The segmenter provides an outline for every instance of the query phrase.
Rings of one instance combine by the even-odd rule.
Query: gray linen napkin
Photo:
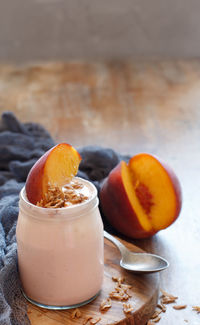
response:
[[[25,325],[30,324],[27,314],[27,305],[25,300],[22,295],[19,277],[17,268],[16,237],[15,233],[18,214],[18,207],[19,193],[24,184],[28,172],[37,159],[47,150],[54,145],[54,143],[48,132],[38,125],[31,123],[23,124],[19,122],[11,112],[4,112],[0,124],[0,325]]]

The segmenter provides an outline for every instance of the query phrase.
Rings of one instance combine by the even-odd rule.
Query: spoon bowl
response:
[[[132,252],[125,247],[119,240],[105,231],[104,232],[104,237],[106,238],[116,245],[120,251],[121,255],[120,266],[125,269],[131,271],[135,273],[149,273],[158,272],[163,270],[167,268],[169,265],[168,261],[161,257],[157,255],[148,253],[136,253]]]

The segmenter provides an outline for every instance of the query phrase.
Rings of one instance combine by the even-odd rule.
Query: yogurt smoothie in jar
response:
[[[19,210],[19,214],[16,232],[18,249],[18,266],[24,294],[27,299],[33,303],[42,307],[53,309],[73,308],[87,303],[97,296],[101,288],[103,280],[104,262],[104,253],[103,226],[98,207],[97,191],[93,184],[81,178],[76,177],[61,190],[57,187],[50,188],[45,202],[38,202],[37,205],[33,204],[28,200],[24,187],[20,193]]]

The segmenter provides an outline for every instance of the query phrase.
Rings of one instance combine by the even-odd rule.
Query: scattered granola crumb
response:
[[[89,321],[94,317],[90,316],[88,316],[84,319],[83,324],[84,325],[85,325],[89,323]]]
[[[188,306],[186,305],[175,305],[174,304],[173,309],[178,310],[184,309]]]
[[[112,299],[108,298],[107,299],[102,301],[100,307],[100,311],[107,311],[110,307],[111,309],[112,304],[111,300]]]
[[[92,319],[90,320],[90,324],[94,325],[98,323],[101,319],[100,317],[96,319]]]
[[[196,313],[200,313],[200,306],[192,306],[192,309],[196,311],[198,312]]]
[[[174,299],[169,297],[163,297],[161,301],[163,305],[164,304],[168,304],[176,302],[176,301],[175,297]]]
[[[113,276],[112,279],[114,282],[118,282],[118,284],[120,284],[124,283],[125,279],[124,277],[117,277]]]
[[[157,309],[151,317],[151,319],[153,319],[157,318],[162,311],[163,310],[159,310],[159,312]]]
[[[163,311],[161,312],[166,312],[166,306],[162,304],[157,304],[157,307],[161,309]]]
[[[109,295],[111,299],[115,299],[121,301],[127,301],[129,299],[129,295],[123,291],[120,292],[116,291],[112,291]]]
[[[178,296],[175,296],[167,292],[162,289],[160,289],[161,292],[164,297],[165,297],[165,296],[170,298],[173,299],[178,299]]]
[[[73,319],[77,318],[80,318],[82,315],[81,311],[77,308],[73,310],[71,314],[71,318]]]
[[[129,313],[133,311],[133,306],[132,308],[131,304],[125,303],[123,303],[123,310],[125,314]]]
[[[168,293],[165,291],[161,289],[162,290],[160,290],[162,294],[161,301],[162,304],[167,304],[172,303],[177,301],[175,300],[179,298],[178,297]]]
[[[131,290],[132,286],[131,285],[123,284],[119,284],[119,288],[123,289],[126,293],[130,288]]]
[[[93,325],[94,325],[98,323],[101,319],[101,317],[97,318],[93,318],[92,316],[88,316],[84,319],[83,324],[84,325],[90,325],[88,324]]]
[[[154,321],[152,322],[156,323],[160,321],[161,317],[159,316],[158,316],[152,320]]]
[[[109,295],[111,299],[115,299],[121,301],[127,301],[131,296],[128,291],[128,290],[132,288],[132,286],[127,284],[122,283],[126,280],[122,277],[112,277],[112,280],[116,282],[118,282],[117,283],[114,290],[112,292],[111,291]]]
[[[125,279],[121,277],[112,277],[112,280],[117,283],[114,290],[110,293],[110,297],[102,301],[100,307],[100,311],[105,311],[112,307],[112,299],[116,299],[121,301],[128,300],[130,296],[127,291],[133,287],[123,283]],[[153,325],[159,322],[161,318],[160,314],[163,312],[166,312],[166,308],[165,304],[175,302],[178,297],[168,293],[161,289],[162,295],[160,298],[161,303],[158,303],[157,306],[160,310],[155,310],[155,311],[151,318],[147,323],[147,325]],[[94,325],[98,323],[101,319],[101,317],[95,318],[91,316],[87,316],[83,321],[82,325]],[[123,303],[123,310],[125,314],[131,313],[134,309],[130,303]],[[82,317],[81,311],[77,308],[72,311],[71,316],[72,319],[77,319]],[[176,310],[181,310],[187,308],[186,304],[181,305],[175,305],[171,307]],[[192,309],[200,313],[200,306],[192,306]],[[186,323],[190,322],[186,319],[183,320]]]

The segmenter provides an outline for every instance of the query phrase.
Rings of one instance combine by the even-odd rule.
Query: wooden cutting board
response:
[[[157,304],[159,288],[159,273],[141,275],[137,275],[122,269],[119,265],[120,254],[117,248],[106,239],[104,240],[105,246],[105,257],[104,280],[103,286],[100,295],[92,302],[84,306],[79,308],[82,315],[80,319],[71,319],[72,310],[56,311],[43,309],[28,303],[28,315],[32,325],[57,325],[64,324],[66,325],[83,324],[86,317],[91,316],[96,319],[100,317],[101,319],[96,325],[108,325],[112,324],[129,325],[144,325],[153,313]],[[113,275],[115,277],[125,277],[125,283],[130,285],[133,287],[129,291],[131,296],[127,303],[131,304],[134,310],[129,314],[125,314],[123,311],[123,302],[115,300],[112,300],[112,307],[104,313],[100,312],[99,308],[102,301],[106,299],[111,291],[113,291],[116,284],[112,279]],[[141,252],[142,250],[130,243],[121,240],[130,250],[137,252]],[[86,325],[90,325],[89,321]]]

